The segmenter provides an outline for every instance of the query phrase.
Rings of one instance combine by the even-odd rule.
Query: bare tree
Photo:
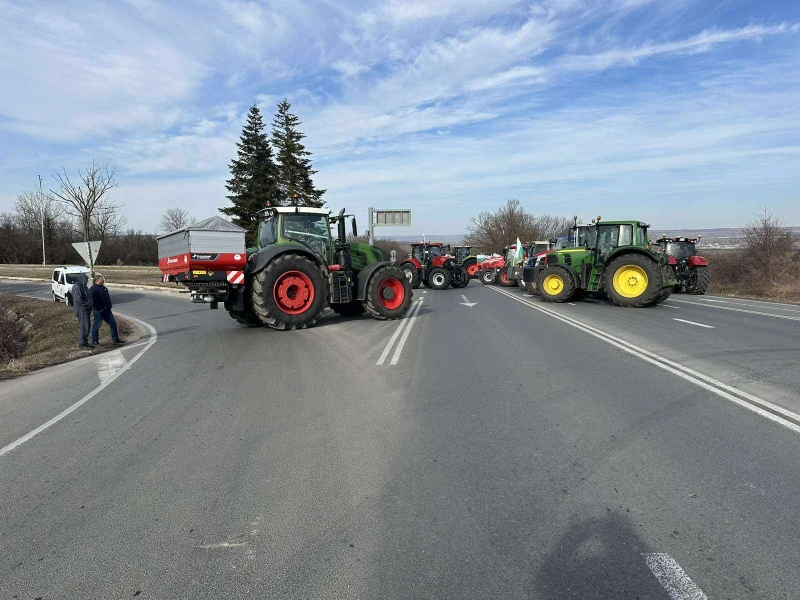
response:
[[[52,175],[59,185],[58,191],[50,190],[64,205],[67,213],[76,219],[81,230],[84,238],[88,245],[92,231],[92,224],[105,218],[106,213],[118,212],[120,207],[112,202],[110,198],[110,191],[118,185],[115,177],[116,173],[116,168],[105,163],[98,163],[94,160],[91,165],[84,170],[78,169],[78,180],[72,181],[64,167]],[[89,266],[94,277],[93,259],[89,251]]]
[[[746,264],[750,265],[750,280],[759,287],[761,293],[768,292],[774,287],[784,283],[798,245],[798,241],[792,230],[785,225],[783,220],[765,207],[759,216],[745,226],[742,230],[742,239],[747,258]]]
[[[98,210],[92,220],[91,229],[91,235],[101,240],[105,241],[107,237],[120,235],[127,220],[121,213],[121,206],[112,203],[108,206],[103,206],[102,210]]]
[[[572,223],[571,219],[546,214],[540,215],[535,215],[522,208],[518,200],[513,199],[508,201],[495,212],[484,211],[472,218],[465,241],[469,245],[482,251],[493,251],[498,252],[506,245],[515,241],[518,236],[523,242],[553,238],[567,233]]]
[[[162,215],[160,222],[160,231],[167,233],[185,227],[193,222],[188,210],[177,207],[168,208]]]

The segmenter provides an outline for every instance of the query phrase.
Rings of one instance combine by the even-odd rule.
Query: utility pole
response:
[[[42,190],[42,179],[40,175],[38,175],[39,183],[39,190],[40,192],[39,197],[41,213],[41,228],[42,242],[43,264],[46,268],[45,234],[45,205],[44,196]]]

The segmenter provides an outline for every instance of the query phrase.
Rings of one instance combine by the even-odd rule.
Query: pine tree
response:
[[[278,183],[283,204],[317,207],[323,206],[324,202],[321,198],[325,191],[315,188],[311,176],[318,172],[312,169],[310,158],[311,153],[307,151],[301,141],[306,136],[297,129],[301,123],[297,116],[290,113],[291,104],[285,99],[278,104],[276,115],[273,120],[272,143],[275,150],[278,172]]]
[[[260,216],[258,213],[266,207],[268,203],[275,205],[279,204],[279,191],[277,179],[277,171],[268,137],[264,130],[264,124],[258,107],[254,105],[250,109],[237,146],[237,158],[231,161],[230,166],[231,178],[226,182],[227,196],[234,206],[219,208],[220,212],[233,218],[233,222],[247,230],[247,241],[248,247],[256,245],[257,228]]]

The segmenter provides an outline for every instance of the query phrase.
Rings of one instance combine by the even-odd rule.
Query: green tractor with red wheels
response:
[[[659,248],[651,245],[648,239],[648,225],[638,221],[602,221],[600,217],[589,227],[594,229],[592,236],[584,236],[585,246],[551,251],[536,265],[536,289],[542,299],[548,302],[564,302],[582,297],[587,293],[605,292],[614,304],[624,307],[638,307],[651,306],[664,301],[673,291],[677,283],[674,269],[675,259],[667,255]]]
[[[355,219],[342,211],[333,217],[328,209],[305,207],[267,207],[259,226],[257,250],[249,254],[243,276],[230,278],[223,294],[225,308],[234,319],[249,326],[265,325],[278,330],[305,329],[318,321],[326,307],[343,316],[354,316],[366,313],[377,319],[388,320],[402,317],[410,306],[413,293],[403,271],[386,260],[381,250],[367,244],[347,242],[345,228],[347,218],[352,218],[352,234],[357,235]],[[332,225],[337,229],[336,239],[331,234]]]

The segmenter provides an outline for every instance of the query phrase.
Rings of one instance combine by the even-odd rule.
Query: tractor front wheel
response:
[[[710,277],[707,266],[698,266],[694,268],[694,276],[691,283],[686,286],[687,293],[695,295],[704,295],[709,287],[710,281]]]
[[[479,266],[476,258],[472,258],[465,261],[462,266],[466,271],[470,279],[478,276],[479,270]]]
[[[659,265],[652,259],[642,254],[635,254],[631,253],[616,258],[608,264],[605,274],[605,288],[611,301],[615,304],[622,307],[643,307],[657,303],[662,290],[662,284],[663,278]]]
[[[485,285],[490,285],[494,284],[495,280],[495,272],[491,269],[486,269],[481,271],[480,278],[481,283]]]
[[[284,254],[275,258],[253,278],[251,297],[253,310],[261,322],[273,329],[284,330],[302,329],[311,326],[320,318],[327,301],[327,291],[324,276],[319,266],[308,257],[298,254]]]
[[[365,299],[363,305],[364,309],[374,318],[381,320],[392,320],[400,318],[406,313],[412,301],[413,291],[402,269],[392,266],[387,266],[379,269],[372,275],[367,286]]]
[[[467,287],[470,281],[470,277],[468,273],[465,269],[456,269],[451,276],[451,284],[453,288],[459,289]]]
[[[507,267],[503,267],[499,272],[497,276],[497,280],[502,287],[512,287],[514,284],[512,279],[508,276]]]
[[[427,284],[430,289],[437,290],[444,290],[450,285],[451,281],[450,274],[444,268],[438,267],[434,267],[429,272],[427,280]]]
[[[542,270],[538,276],[536,287],[539,296],[546,302],[566,302],[572,297],[575,291],[575,284],[574,279],[570,273],[562,267],[551,266]]]
[[[417,289],[420,285],[420,278],[418,269],[414,265],[410,263],[405,263],[400,267],[403,271],[405,276],[409,283],[412,289]]]

